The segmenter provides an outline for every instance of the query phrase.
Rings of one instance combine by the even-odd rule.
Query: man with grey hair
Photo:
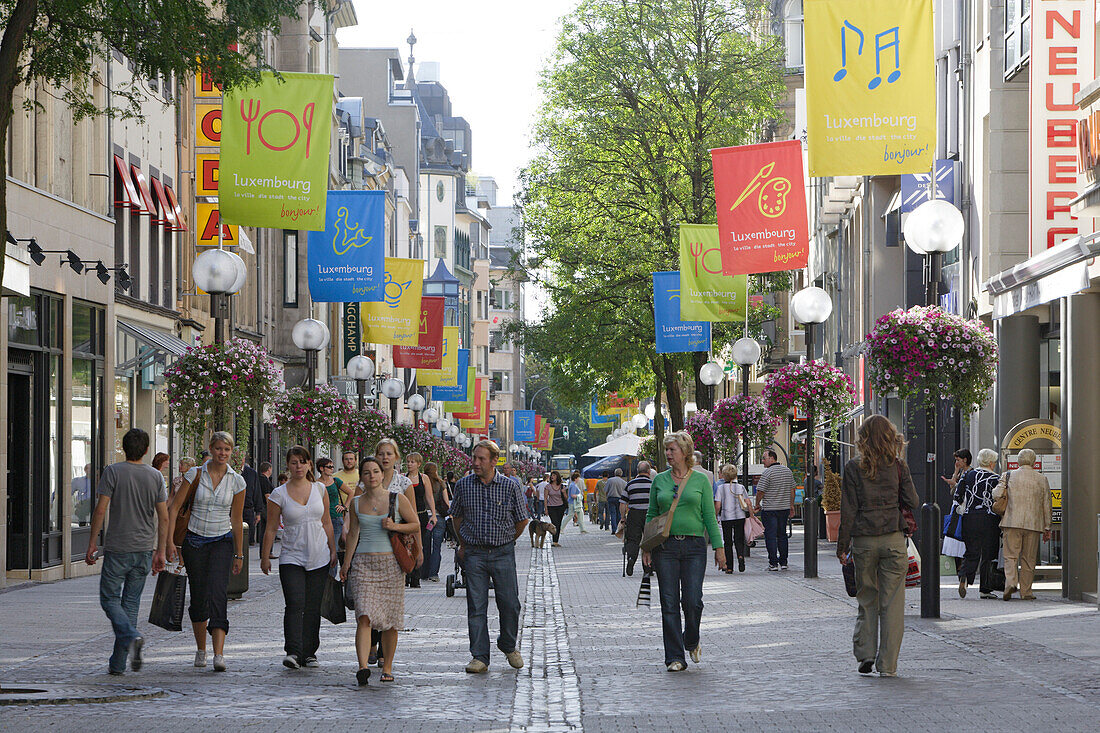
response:
[[[698,471],[707,476],[713,489],[715,482],[715,477],[713,472],[705,468],[703,454],[697,450],[694,453],[694,470]]]
[[[617,533],[620,521],[620,504],[626,491],[627,483],[623,478],[623,468],[616,468],[612,477],[605,482],[606,502],[606,519],[611,532]]]
[[[955,510],[962,515],[962,534],[966,550],[958,571],[960,597],[965,598],[968,584],[973,584],[977,574],[979,582],[980,597],[986,599],[996,599],[993,589],[993,575],[1000,542],[1000,517],[992,511],[993,498],[992,494],[999,481],[999,475],[993,471],[998,458],[996,451],[983,448],[978,454],[979,468],[970,468],[970,450],[962,449],[955,452],[955,457],[965,462],[965,467],[958,480],[954,491]]]
[[[643,459],[637,466],[637,475],[626,485],[618,501],[617,508],[626,516],[626,524],[624,534],[624,548],[627,558],[626,574],[631,576],[639,553],[641,539],[645,524],[645,518],[648,510],[652,480],[650,474],[650,464]],[[649,573],[648,568],[643,567],[644,572]]]

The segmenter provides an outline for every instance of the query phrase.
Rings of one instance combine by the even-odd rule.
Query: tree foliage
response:
[[[556,50],[541,78],[545,99],[535,126],[536,154],[521,176],[525,224],[532,251],[528,273],[548,291],[551,308],[540,324],[513,324],[512,330],[528,349],[550,365],[560,398],[578,404],[597,392],[614,390],[625,396],[652,395],[659,386],[667,393],[674,428],[681,427],[683,373],[695,374],[706,354],[659,355],[655,352],[651,272],[678,269],[678,223],[714,223],[715,217],[710,148],[757,142],[785,90],[781,80],[781,47],[776,38],[755,34],[762,6],[757,0],[585,0],[563,23]],[[736,331],[725,325],[717,330],[719,336]]]
[[[260,70],[270,67],[263,63],[262,38],[265,31],[278,32],[282,17],[298,17],[298,0],[163,0],[148,2],[117,0],[0,0],[0,24],[5,28],[0,43],[0,231],[6,231],[7,131],[12,117],[14,93],[18,86],[41,84],[70,107],[76,119],[101,113],[140,117],[142,105],[150,101],[143,81],[170,74],[181,80],[204,69],[215,83],[229,89],[259,79]],[[133,78],[127,81],[112,80],[111,97],[115,106],[107,110],[96,105],[92,82],[107,83],[100,71],[116,50],[133,65]],[[4,261],[0,257],[0,278]]]

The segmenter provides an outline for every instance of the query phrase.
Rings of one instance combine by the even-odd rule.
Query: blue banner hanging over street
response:
[[[533,442],[537,440],[535,414],[535,410],[516,410],[514,413],[514,440],[524,442]]]
[[[325,231],[309,232],[308,245],[308,281],[311,298],[316,302],[377,302],[383,300],[383,284],[385,273],[385,191],[327,191]]]
[[[667,353],[709,351],[711,343],[711,323],[701,321],[682,321],[680,317],[680,271],[653,273],[655,334],[657,353]]]
[[[461,402],[467,399],[469,357],[470,349],[458,349],[457,356],[457,364],[458,382],[457,386],[432,386],[432,400],[440,400]]]
[[[905,214],[916,208],[921,204],[931,200],[931,188],[930,184],[931,172],[924,173],[906,174],[901,175],[901,190],[900,213]],[[954,160],[938,159],[936,163],[935,197],[939,200],[945,200],[954,204],[955,192]]]

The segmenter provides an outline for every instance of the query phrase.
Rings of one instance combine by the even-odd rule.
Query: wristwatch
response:
[[[236,555],[236,554],[232,557],[235,559],[239,559],[243,560],[245,556],[241,555]]]

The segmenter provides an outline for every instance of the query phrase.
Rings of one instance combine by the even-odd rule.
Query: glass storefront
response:
[[[77,558],[85,552],[89,537],[89,527],[95,496],[97,478],[105,465],[103,445],[104,419],[104,398],[105,315],[102,308],[74,301],[72,309],[72,334],[73,350],[71,362],[71,421],[69,489],[72,495],[73,511],[70,521],[72,536],[72,555]]]

